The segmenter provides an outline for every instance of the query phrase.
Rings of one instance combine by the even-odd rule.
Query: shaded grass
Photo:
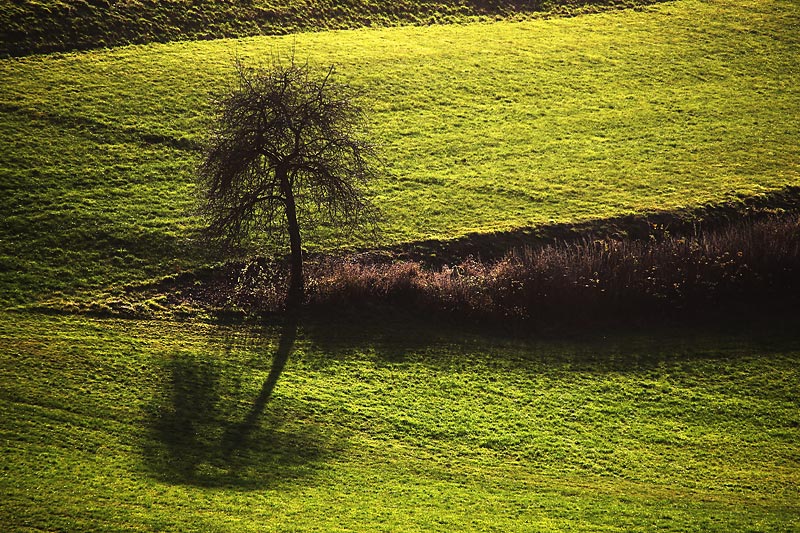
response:
[[[376,186],[374,201],[384,209],[382,245],[458,238],[471,233],[486,233],[668,210],[757,196],[798,183],[798,89],[792,77],[798,53],[796,2],[706,3],[689,1],[634,11],[555,20],[318,33],[294,36],[137,47],[0,61],[0,149],[2,301],[7,306],[63,292],[67,295],[208,264],[204,243],[191,240],[200,221],[192,215],[194,170],[208,115],[208,96],[225,85],[233,55],[253,60],[293,48],[316,64],[336,63],[340,77],[371,95],[374,138],[383,146],[386,175]],[[325,228],[304,228],[308,250],[373,247],[366,239],[332,242]]]
[[[14,2],[5,0],[0,3],[0,57],[96,48],[129,44],[290,33],[306,31],[409,24],[455,23],[500,18],[521,18],[533,15],[572,15],[614,8],[620,9],[650,3],[646,1],[592,0],[509,0],[440,2],[436,0],[401,0],[390,3],[372,0],[347,0],[334,3],[285,0],[230,1],[220,2],[204,0],[147,0],[143,2],[85,2],[74,0],[54,0]]]
[[[221,531],[279,530],[289,523],[298,531],[364,530],[443,531],[611,530],[640,531],[783,531],[797,527],[798,351],[792,328],[700,334],[685,330],[557,342],[526,342],[478,336],[413,322],[311,323],[301,326],[292,356],[243,445],[228,455],[225,439],[248,419],[266,382],[280,335],[277,325],[249,328],[151,321],[125,321],[4,313],[0,322],[0,439],[4,459],[0,516],[5,526],[14,529]]]

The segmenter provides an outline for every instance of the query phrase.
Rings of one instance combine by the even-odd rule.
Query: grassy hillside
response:
[[[306,31],[406,24],[421,24],[450,23],[499,18],[520,18],[532,15],[555,14],[567,15],[650,3],[654,0],[460,0],[447,2],[439,0],[402,0],[387,2],[376,0],[348,0],[333,2],[286,0],[147,0],[134,2],[69,0],[0,0],[0,57],[59,51],[88,49],[136,43],[161,42],[290,33]]]
[[[272,359],[279,344],[277,328],[248,329],[158,322],[96,320],[4,313],[0,317],[0,451],[2,457],[0,521],[8,531],[445,531],[791,531],[800,526],[797,391],[800,381],[796,338],[775,329],[752,336],[746,332],[697,335],[689,332],[623,336],[611,334],[603,341],[524,343],[485,338],[407,324],[312,327],[301,329],[295,348],[275,386]]]
[[[386,171],[373,193],[384,211],[382,240],[328,241],[325,229],[304,228],[309,250],[397,244],[541,227],[769,197],[778,190],[795,199],[800,181],[800,89],[797,84],[800,6],[795,0],[683,0],[639,10],[563,19],[368,29],[141,46],[0,60],[0,529],[12,531],[692,531],[792,531],[800,528],[799,404],[800,358],[797,317],[772,315],[715,331],[585,332],[572,327],[569,341],[509,339],[442,327],[434,316],[366,319],[316,322],[309,313],[297,329],[266,319],[256,327],[158,319],[100,319],[3,309],[40,300],[100,303],[136,281],[188,270],[219,260],[197,234],[193,179],[209,117],[209,97],[229,81],[235,56],[254,62],[290,52],[321,67],[335,62],[338,76],[365,91]],[[753,261],[768,260],[763,232],[743,234],[750,247],[693,257],[705,268],[740,277],[739,250],[749,275],[761,276]],[[633,256],[638,243],[613,242],[622,265],[660,270],[677,248],[700,249],[688,239],[665,240],[654,265]],[[585,261],[574,294],[604,290],[594,265]],[[172,295],[185,300],[202,280],[191,273],[169,279],[183,282]],[[145,292],[170,282],[140,283],[145,305],[160,310],[166,295]],[[466,285],[473,274],[460,267],[427,275]],[[678,277],[668,290],[690,281],[703,285],[721,277]],[[778,261],[772,290],[791,288]],[[608,241],[592,241],[601,261],[609,264]],[[175,4],[115,3],[133,9]],[[523,287],[512,271],[510,296]],[[797,234],[797,215],[782,219]]]
[[[180,270],[206,261],[202,242],[193,241],[193,176],[208,115],[208,96],[225,85],[235,55],[254,61],[295,48],[298,56],[319,65],[336,64],[341,78],[366,90],[373,110],[373,135],[383,148],[386,176],[376,186],[375,201],[384,208],[383,244],[458,237],[471,232],[487,232],[714,203],[764,193],[799,183],[800,153],[798,149],[800,94],[795,78],[800,41],[795,31],[800,14],[797,2],[698,2],[691,0],[649,9],[566,19],[318,33],[295,36],[130,47],[107,51],[0,61],[0,210],[0,284],[3,303],[17,303],[58,291],[71,292]],[[307,233],[308,247],[375,244],[370,242],[328,243],[322,233]]]

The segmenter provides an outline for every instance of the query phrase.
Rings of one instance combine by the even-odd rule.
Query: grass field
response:
[[[195,254],[202,243],[192,243],[193,172],[199,156],[193,147],[204,135],[209,95],[223,86],[235,55],[255,61],[295,48],[297,56],[321,65],[336,63],[341,77],[369,93],[375,139],[383,146],[386,175],[376,186],[375,199],[384,209],[384,244],[494,231],[555,222],[582,221],[627,213],[666,210],[764,193],[798,181],[798,137],[797,38],[798,7],[795,2],[704,3],[691,0],[634,11],[541,21],[330,32],[287,37],[139,46],[73,55],[43,56],[0,62],[0,112],[3,221],[0,230],[3,301],[16,304],[60,289],[69,293],[110,283],[168,273],[206,261]],[[305,236],[310,249],[344,244],[325,241],[323,233]]]
[[[796,336],[775,326],[759,331],[612,333],[604,339],[526,342],[476,336],[430,324],[311,324],[303,327],[276,386],[269,376],[279,342],[277,327],[246,328],[145,321],[94,320],[5,313],[0,321],[2,391],[0,395],[0,440],[3,455],[1,521],[7,531],[456,531],[791,531],[800,526],[798,462],[798,347]]]
[[[367,93],[373,136],[381,144],[385,171],[373,193],[384,214],[381,240],[328,241],[325,228],[305,233],[310,251],[388,245],[677,209],[751,198],[800,184],[799,4],[792,0],[683,0],[635,10],[561,19],[338,31],[278,37],[158,44],[0,60],[0,531],[792,531],[800,529],[800,347],[796,315],[716,328],[570,331],[567,339],[507,338],[446,326],[424,315],[326,323],[306,317],[299,329],[282,327],[277,317],[255,326],[196,320],[126,320],[27,312],[42,301],[97,302],[121,286],[221,261],[198,239],[193,182],[213,93],[224,88],[236,56],[255,62],[292,51],[316,65],[336,64],[339,76]]]
[[[451,1],[429,0],[399,0],[389,3],[378,0],[340,0],[335,3],[288,0],[230,0],[223,2],[211,0],[147,0],[140,2],[124,2],[68,0],[0,0],[0,57],[96,48],[137,43],[162,42],[296,33],[300,32],[416,24],[423,25],[502,19],[515,19],[558,15],[562,16],[625,8],[650,3],[646,0],[463,0]]]

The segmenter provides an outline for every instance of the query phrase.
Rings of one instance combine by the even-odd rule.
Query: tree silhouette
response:
[[[356,93],[349,85],[335,82],[333,66],[316,75],[307,63],[299,66],[292,57],[286,65],[276,58],[268,68],[248,68],[240,61],[236,62],[236,84],[229,92],[216,100],[216,119],[199,173],[199,182],[203,197],[203,211],[207,218],[210,233],[228,244],[241,242],[244,237],[260,232],[267,235],[281,234],[288,236],[290,254],[290,278],[286,307],[293,311],[303,302],[304,292],[302,234],[324,222],[340,230],[353,230],[375,221],[375,209],[367,195],[367,186],[376,174],[371,162],[374,155],[373,146],[364,139],[365,116],[363,108],[355,102]]]

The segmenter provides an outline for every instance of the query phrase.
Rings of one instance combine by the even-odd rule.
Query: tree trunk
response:
[[[286,173],[280,176],[284,196],[286,200],[285,208],[290,246],[290,277],[286,305],[287,312],[293,313],[298,309],[304,298],[304,289],[303,262],[300,229],[297,219],[296,206],[293,192],[289,183]]]

